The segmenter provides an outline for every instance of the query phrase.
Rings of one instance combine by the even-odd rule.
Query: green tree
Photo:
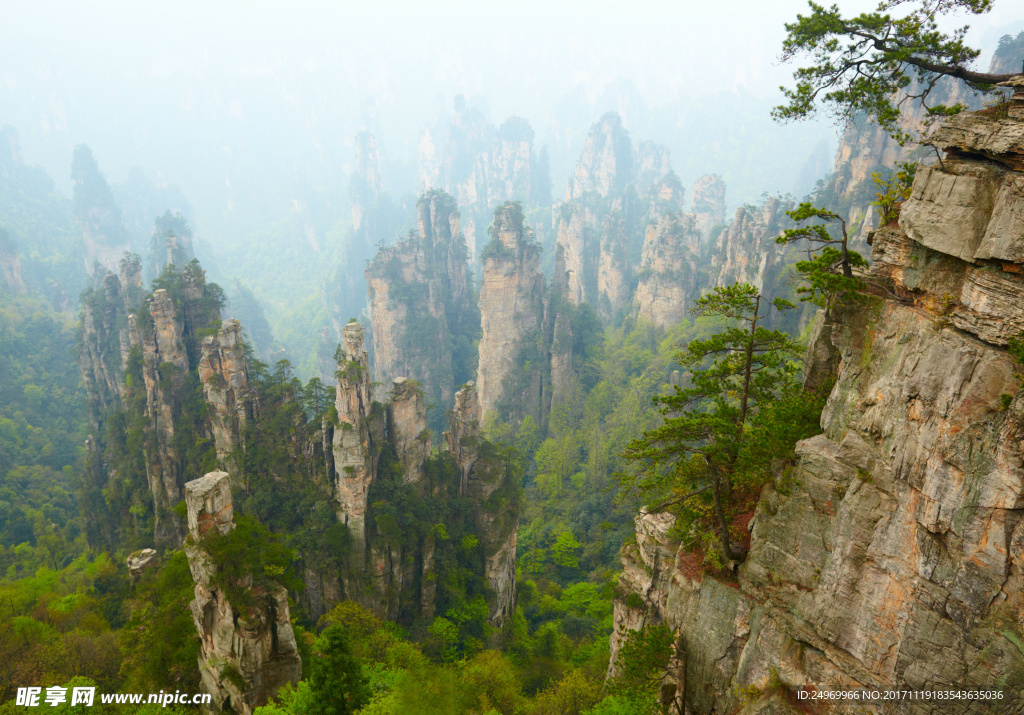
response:
[[[773,310],[780,311],[795,307],[781,298],[770,302],[754,287],[744,283],[720,288],[698,300],[693,310],[696,315],[728,321],[725,330],[706,339],[694,340],[676,358],[679,364],[690,369],[690,387],[675,386],[673,394],[654,397],[665,419],[663,424],[630,443],[623,455],[634,464],[634,472],[621,475],[621,484],[643,496],[674,496],[653,510],[658,510],[686,502],[691,497],[710,491],[723,556],[740,562],[746,554],[732,543],[727,512],[731,506],[734,474],[746,450],[750,449],[748,422],[759,409],[777,398],[780,387],[793,384],[791,378],[797,369],[792,360],[799,352],[799,346],[786,333],[765,329],[761,324]]]
[[[807,239],[807,260],[796,262],[795,269],[809,285],[797,289],[805,295],[804,299],[824,308],[830,306],[836,297],[852,294],[862,287],[862,281],[854,276],[853,268],[867,268],[868,262],[857,252],[849,249],[846,222],[841,216],[825,208],[817,208],[808,202],[802,202],[797,209],[785,213],[798,224],[818,218],[821,222],[786,230],[775,241],[780,244],[794,243]],[[840,238],[833,238],[829,229],[829,225],[838,225]]]
[[[367,681],[362,672],[361,663],[353,656],[350,642],[344,627],[336,623],[327,627],[316,640],[313,647],[314,658],[308,683],[315,697],[311,699],[315,709],[309,715],[348,715],[357,711],[370,700]]]
[[[994,74],[975,71],[970,67],[981,53],[963,43],[969,26],[965,25],[947,33],[939,30],[938,21],[941,16],[958,10],[977,15],[989,12],[993,0],[885,0],[872,12],[846,17],[837,5],[825,6],[810,1],[810,15],[798,15],[796,21],[785,25],[788,34],[783,43],[781,59],[786,62],[808,55],[811,63],[794,71],[795,87],[782,89],[788,102],[773,109],[773,117],[783,121],[806,118],[815,114],[821,102],[845,122],[860,113],[866,114],[902,143],[910,137],[897,127],[903,102],[920,102],[931,115],[948,115],[961,110],[961,106],[928,106],[927,102],[941,76],[947,76],[961,81],[978,91],[990,91],[994,84],[1011,79],[1021,73]],[[887,11],[909,6],[909,10],[900,18]]]

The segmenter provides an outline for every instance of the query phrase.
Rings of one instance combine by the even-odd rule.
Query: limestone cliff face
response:
[[[716,174],[709,174],[699,178],[693,188],[692,193],[691,210],[695,217],[697,227],[703,237],[708,238],[712,227],[725,221],[725,201],[726,189],[725,182]]]
[[[423,385],[430,400],[440,405],[450,404],[456,380],[456,366],[453,362],[452,342],[462,335],[471,342],[475,334],[475,319],[468,273],[466,245],[461,232],[457,207],[451,197],[439,190],[425,193],[417,203],[418,231],[393,247],[381,249],[366,270],[367,287],[373,330],[375,380],[387,384],[397,377],[414,378]]]
[[[609,111],[590,130],[580,159],[567,187],[566,202],[580,198],[592,192],[604,197],[621,192],[632,179],[634,172],[634,156],[631,142],[618,114]],[[645,169],[650,172],[657,161],[653,156],[653,152],[646,152],[651,164]]]
[[[701,235],[694,216],[690,214],[665,215],[655,224],[649,224],[643,250],[640,277],[634,299],[637,315],[663,328],[673,327],[685,318],[697,294],[699,247]]]
[[[165,289],[154,291],[149,310],[153,320],[151,330],[139,330],[136,321],[131,321],[133,345],[140,344],[142,349],[142,374],[145,382],[147,411],[151,433],[157,438],[155,448],[146,452],[147,474],[156,517],[156,537],[159,543],[175,543],[181,540],[180,525],[169,510],[180,501],[184,480],[181,471],[182,457],[174,441],[175,431],[176,397],[181,393],[185,374],[189,368],[182,332],[171,297]]]
[[[352,321],[344,327],[342,335],[342,348],[343,362],[339,363],[335,405],[338,425],[334,432],[333,452],[336,478],[334,491],[338,506],[337,519],[347,525],[353,539],[353,551],[358,561],[365,550],[367,497],[370,485],[376,473],[376,451],[373,441],[382,441],[383,424],[373,410],[368,359],[363,346],[363,327]]]
[[[233,456],[234,449],[240,447],[239,438],[243,433],[246,422],[251,418],[251,405],[248,392],[249,386],[246,354],[243,342],[241,324],[236,320],[226,320],[216,335],[207,337],[203,339],[201,358],[198,365],[198,373],[203,386],[204,397],[210,408],[211,429],[215,442],[218,462],[237,475],[238,467]]]
[[[623,549],[622,595],[641,597],[616,600],[613,653],[621,640],[621,629],[662,621],[677,631],[683,666],[669,678],[691,712],[797,713],[792,703],[798,690],[1000,690],[1002,700],[952,702],[904,701],[899,713],[1009,713],[1024,709],[1024,653],[1019,646],[1024,605],[1024,400],[1019,367],[1004,347],[1023,327],[1021,308],[1020,193],[1014,190],[1024,173],[1014,167],[1024,156],[1019,117],[960,116],[935,133],[930,141],[950,152],[942,167],[920,171],[897,223],[873,233],[873,279],[883,295],[819,318],[807,356],[807,380],[821,385],[829,371],[836,380],[821,418],[823,434],[797,443],[795,465],[780,469],[762,496],[750,526],[751,549],[735,584],[713,574],[695,575],[668,536],[672,516],[641,513],[637,520],[637,544]],[[860,713],[857,703],[833,701],[822,712]]]
[[[503,462],[492,450],[481,450],[481,405],[475,385],[471,381],[456,394],[455,408],[449,417],[449,430],[445,435],[445,447],[458,465],[460,476],[460,492],[471,497],[477,505],[475,512],[477,529],[485,555],[485,576],[488,586],[494,595],[490,602],[489,622],[496,630],[495,637],[515,611],[516,547],[518,524],[518,498],[515,486],[508,481]]]
[[[708,287],[728,285],[737,282],[751,283],[772,298],[780,292],[779,280],[787,270],[792,260],[787,247],[776,244],[775,240],[783,230],[793,225],[784,212],[792,208],[792,203],[783,201],[775,197],[769,197],[760,207],[742,207],[736,211],[734,220],[711,241],[706,243],[702,251],[708,277]]]
[[[204,548],[203,541],[211,533],[229,534],[234,528],[230,478],[226,472],[211,472],[201,478],[187,483],[185,487],[189,535],[186,550],[195,587],[195,598],[190,604],[193,620],[200,637],[199,666],[203,691],[212,695],[211,710],[217,712],[232,712],[248,715],[257,707],[266,704],[284,684],[297,684],[301,677],[302,667],[294,632],[291,626],[287,592],[281,585],[254,588],[250,583],[246,585],[256,604],[248,608],[229,602],[225,592],[215,583],[218,568]]]
[[[480,341],[477,385],[483,417],[495,409],[505,393],[506,383],[520,364],[518,358],[521,350],[535,344],[543,316],[544,278],[540,271],[540,250],[525,233],[521,211],[513,205],[507,205],[496,213],[492,232],[493,238],[483,256],[483,276],[479,299],[482,335]],[[539,394],[516,396],[525,403],[535,402]],[[530,392],[539,392],[539,386],[530,385]]]
[[[205,303],[206,287],[204,271],[196,266],[184,270],[174,296],[165,289],[156,290],[147,303],[142,300],[141,267],[137,259],[123,259],[119,276],[109,272],[83,302],[82,333],[78,360],[89,399],[95,439],[100,443],[105,435],[105,420],[112,410],[124,406],[129,378],[137,381],[135,387],[144,389],[144,409],[145,414],[147,438],[143,456],[154,513],[156,541],[160,546],[177,545],[184,536],[183,526],[171,510],[182,498],[184,454],[176,441],[176,422],[181,415],[188,372],[197,368],[202,356],[197,337],[198,330],[217,318],[216,310]],[[235,397],[210,391],[209,397],[224,404],[211,406],[211,432],[218,432],[219,454],[227,454],[238,439],[227,434],[226,428],[234,423],[226,420],[223,410]],[[218,364],[230,391],[231,379],[238,383],[239,371],[244,372],[244,356],[235,325],[234,342],[224,331],[218,336],[230,353],[225,364]]]
[[[11,294],[25,293],[26,289],[22,276],[20,261],[16,247],[4,230],[0,227],[0,292]]]
[[[824,189],[823,196],[832,208],[847,215],[851,233],[855,238],[855,248],[862,250],[868,233],[875,228],[878,219],[876,207],[871,205],[877,191],[871,176],[872,172],[880,171],[885,173],[902,161],[935,161],[930,152],[911,141],[902,147],[877,125],[860,120],[850,123],[845,129],[835,156],[834,172]],[[979,109],[984,101],[982,96],[967,89],[962,83],[941,77],[928,104],[952,105],[959,103],[970,109]],[[1020,72],[1024,56],[1024,36],[1019,36],[1010,42],[1001,45],[990,63],[989,72],[996,73]],[[904,105],[900,129],[919,137],[928,123],[926,112],[918,103]],[[907,88],[907,94],[919,93],[920,87],[914,84]]]
[[[404,478],[406,483],[418,483],[422,478],[423,463],[430,453],[430,436],[427,429],[426,408],[422,392],[411,380],[400,376],[393,381],[390,401],[387,408],[388,433],[397,455],[405,470]]]
[[[355,137],[355,169],[350,187],[350,197],[352,201],[352,218],[354,233],[359,234],[364,227],[367,212],[383,193],[382,162],[375,135],[364,130]]]

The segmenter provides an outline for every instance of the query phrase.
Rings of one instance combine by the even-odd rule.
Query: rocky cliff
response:
[[[397,377],[413,378],[422,384],[430,400],[441,406],[450,405],[456,383],[469,377],[455,352],[455,343],[471,344],[476,337],[477,319],[468,275],[467,250],[460,228],[459,213],[453,199],[442,191],[433,191],[423,195],[417,204],[418,230],[394,246],[381,249],[366,270],[367,289],[373,329],[374,380],[387,385]]]
[[[212,696],[210,709],[215,712],[231,712],[250,715],[257,706],[265,705],[284,684],[295,685],[301,677],[302,665],[294,632],[291,625],[287,591],[274,581],[254,584],[251,573],[237,586],[243,589],[251,600],[250,604],[232,603],[227,598],[227,590],[217,577],[221,567],[211,558],[204,542],[213,535],[229,536],[235,527],[229,474],[222,472],[212,472],[185,485],[189,538],[185,546],[195,587],[195,598],[189,605],[200,640],[199,666],[202,690]]]
[[[443,516],[448,529],[474,534],[479,541],[485,578],[489,588],[490,620],[496,638],[507,617],[514,611],[515,537],[518,520],[518,486],[506,474],[504,462],[480,433],[480,402],[472,381],[455,394],[448,429],[441,442],[448,457],[432,453],[423,392],[414,382],[402,376],[394,379],[387,404],[370,403],[370,387],[360,324],[350,322],[343,333],[343,360],[339,365],[334,436],[335,492],[338,520],[346,524],[353,541],[346,568],[341,575],[341,588],[328,592],[326,580],[314,584],[325,609],[340,596],[356,601],[382,618],[405,622],[434,615],[440,599],[435,564],[440,554],[451,563],[455,547],[445,534],[438,541],[437,520],[415,526],[420,504],[425,513]],[[461,497],[468,497],[473,508],[464,512],[450,504]],[[398,503],[413,513],[393,513]]]
[[[692,192],[691,210],[695,217],[697,228],[702,236],[706,239],[710,236],[711,229],[718,224],[723,224],[725,219],[725,202],[726,188],[725,183],[716,173],[700,177],[694,185]]]
[[[513,373],[522,366],[521,353],[536,347],[543,318],[544,278],[540,271],[540,249],[526,232],[521,209],[512,203],[495,212],[491,241],[483,252],[483,278],[480,289],[479,303],[482,335],[480,340],[477,379],[482,417],[495,410],[508,389],[517,390]],[[516,394],[516,400],[525,405],[539,404],[541,385],[533,380]]]
[[[935,161],[932,152],[912,141],[901,146],[880,127],[859,118],[846,126],[835,156],[834,171],[820,193],[820,201],[846,216],[857,250],[863,250],[868,233],[875,228],[878,221],[877,210],[871,203],[878,191],[872,179],[872,171],[888,175],[899,161]],[[970,109],[979,109],[985,102],[983,96],[967,88],[963,83],[940,77],[928,105],[943,104],[951,106],[958,103]],[[1024,32],[1014,38],[1005,36],[994,54],[988,72],[1007,73],[1020,71],[1024,58]],[[899,129],[919,138],[931,122],[923,108],[918,103],[906,103]],[[921,88],[915,84],[907,88],[907,94],[917,94]]]
[[[334,492],[339,505],[338,520],[347,525],[353,539],[353,551],[358,561],[365,550],[367,497],[370,484],[375,475],[377,451],[374,442],[382,443],[384,426],[381,413],[373,411],[368,358],[363,346],[363,327],[355,322],[349,322],[342,331],[342,361],[338,363],[335,406],[338,421],[333,436],[333,452],[336,478]]]
[[[249,392],[247,358],[242,336],[242,328],[238,320],[228,320],[223,322],[217,334],[203,338],[201,357],[198,366],[198,374],[203,386],[204,399],[209,407],[211,428],[216,448],[217,460],[231,473],[238,475],[238,465],[234,453],[240,446],[240,438],[243,434],[246,422],[251,418],[252,408]]]
[[[24,293],[26,289],[22,276],[21,266],[17,248],[4,229],[0,227],[0,292],[12,294]]]
[[[649,224],[642,254],[642,262],[634,302],[638,316],[647,320],[662,328],[674,327],[687,317],[692,302],[697,296],[699,249],[701,234],[694,216],[690,214],[670,214],[660,218],[659,222]]]
[[[998,690],[1001,700],[905,700],[898,705],[874,703],[878,713],[1011,713],[1024,709],[1024,590],[1024,451],[1024,406],[1020,367],[1005,347],[1021,331],[1022,255],[1020,182],[1024,179],[1024,106],[959,116],[933,134],[930,141],[949,153],[941,166],[920,170],[898,221],[873,233],[872,296],[819,317],[808,349],[805,373],[809,382],[834,384],[821,418],[822,434],[797,443],[795,464],[779,465],[750,522],[750,550],[736,577],[703,570],[670,540],[671,515],[640,513],[635,544],[624,547],[620,597],[615,604],[614,653],[626,628],[664,622],[676,631],[679,658],[662,694],[690,712],[797,713],[809,707],[799,692],[846,690]],[[863,713],[863,704],[835,700],[819,703],[813,712]]]
[[[516,560],[516,545],[518,529],[518,495],[517,486],[506,472],[504,464],[491,446],[484,443],[480,429],[481,423],[480,401],[475,385],[470,381],[456,395],[455,407],[449,418],[449,431],[445,433],[445,447],[456,463],[460,480],[460,493],[470,496],[476,505],[474,512],[476,529],[479,534],[485,557],[484,574],[488,587],[493,594],[489,604],[489,624],[495,628],[495,640],[504,625],[515,612]]]

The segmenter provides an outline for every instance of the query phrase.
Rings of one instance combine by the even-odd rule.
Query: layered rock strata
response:
[[[338,503],[338,520],[347,525],[353,539],[353,552],[358,560],[365,550],[366,528],[365,524],[368,490],[376,472],[377,451],[373,442],[382,443],[384,424],[373,408],[368,358],[363,346],[363,328],[359,323],[349,322],[342,331],[342,361],[338,365],[335,406],[338,421],[333,436],[333,452],[335,471],[334,495]]]
[[[1020,197],[1012,190],[1023,174],[1011,168],[1024,152],[1010,137],[1019,132],[1021,120],[976,114],[957,117],[930,138],[951,153],[941,167],[920,171],[898,222],[873,234],[873,293],[885,298],[868,298],[818,318],[804,371],[809,383],[835,383],[821,417],[822,434],[797,443],[795,464],[779,466],[750,523],[751,548],[735,579],[701,571],[669,538],[672,516],[642,513],[637,519],[637,545],[624,548],[620,598],[615,603],[614,653],[627,629],[647,623],[667,623],[676,633],[682,668],[666,677],[668,698],[692,712],[799,713],[800,691],[999,691],[998,700],[907,700],[894,707],[873,703],[880,713],[1014,713],[1024,708],[1024,650],[1020,647],[1024,614],[1024,410],[1019,367],[1004,346],[1022,330],[1020,246],[1014,230]],[[834,700],[817,706],[822,712],[861,713],[865,704]],[[985,161],[981,144],[999,148]]]
[[[634,298],[634,302],[638,316],[649,321],[662,328],[672,328],[684,319],[697,292],[700,231],[693,216],[689,214],[676,214],[662,217],[657,223],[649,224],[643,249],[640,276]]]
[[[231,473],[237,476],[238,468],[233,452],[240,447],[239,438],[244,432],[245,424],[251,417],[251,407],[246,353],[242,336],[242,329],[238,320],[228,320],[223,322],[217,334],[203,339],[201,358],[198,365],[198,373],[203,386],[204,397],[210,409],[210,420],[218,461]]]
[[[535,344],[543,317],[544,279],[540,271],[540,249],[525,232],[521,210],[516,205],[508,204],[495,214],[491,243],[483,255],[483,279],[480,289],[479,303],[482,333],[480,341],[477,380],[482,416],[494,410],[504,395],[506,383],[520,364],[517,359],[521,350]],[[529,385],[530,396],[522,395],[532,405],[539,397],[540,385]]]
[[[726,189],[725,182],[716,173],[699,177],[692,190],[691,210],[695,217],[697,229],[706,240],[709,236],[711,229],[718,224],[723,224],[725,219],[725,201]]]
[[[204,547],[204,539],[212,533],[229,534],[234,528],[230,478],[226,472],[211,472],[201,478],[187,483],[185,487],[189,537],[186,548],[195,589],[195,598],[189,605],[200,640],[199,666],[202,689],[213,697],[209,708],[215,712],[232,712],[249,715],[259,706],[264,705],[286,684],[295,685],[301,677],[302,666],[295,636],[291,623],[286,589],[278,584],[267,587],[253,587],[251,575],[246,586],[256,605],[248,607],[230,603],[216,579],[218,567]]]

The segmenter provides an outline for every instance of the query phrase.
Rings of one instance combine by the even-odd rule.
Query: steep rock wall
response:
[[[1002,699],[942,701],[908,700],[890,708],[878,702],[879,713],[1014,713],[1024,707],[1024,652],[1019,645],[1024,614],[1024,399],[1019,368],[1003,346],[1024,327],[1020,320],[1021,267],[1013,221],[1021,197],[1012,190],[1022,173],[1008,168],[993,169],[981,147],[1000,147],[989,152],[1002,168],[1024,157],[1019,137],[1021,119],[963,115],[939,130],[931,140],[951,152],[943,167],[920,172],[898,223],[873,233],[874,283],[885,297],[850,305],[820,319],[813,332],[805,373],[809,382],[823,383],[823,374],[833,372],[835,383],[821,418],[823,434],[797,443],[795,466],[779,469],[763,493],[750,527],[750,555],[739,569],[738,581],[694,570],[668,536],[673,517],[640,513],[636,545],[624,548],[620,598],[615,603],[614,653],[626,628],[666,622],[676,633],[684,666],[667,678],[678,709],[683,701],[692,712],[797,713],[798,691],[873,690],[1000,690]],[[821,702],[815,712],[862,713],[864,705],[850,701]]]
[[[247,608],[229,602],[224,591],[217,587],[215,579],[218,568],[204,548],[203,538],[214,532],[229,534],[234,528],[230,478],[226,472],[211,472],[201,478],[187,483],[185,489],[189,535],[186,550],[195,586],[190,608],[200,639],[199,665],[202,690],[212,696],[210,709],[215,712],[231,712],[250,715],[257,706],[265,705],[284,684],[295,685],[301,677],[302,665],[294,632],[291,626],[287,592],[281,585],[269,588],[247,586],[256,604]]]
[[[662,328],[672,328],[685,318],[697,291],[700,232],[693,215],[689,214],[664,215],[657,223],[649,224],[643,250],[640,276],[634,299],[634,303],[639,316]]]
[[[483,416],[494,410],[504,394],[506,381],[519,366],[517,360],[520,350],[536,342],[536,334],[540,329],[543,316],[544,278],[540,271],[540,250],[525,234],[521,213],[513,206],[508,205],[495,214],[492,243],[493,251],[484,253],[483,276],[479,299],[482,335],[480,341],[477,386]],[[536,402],[537,395],[523,402]]]

